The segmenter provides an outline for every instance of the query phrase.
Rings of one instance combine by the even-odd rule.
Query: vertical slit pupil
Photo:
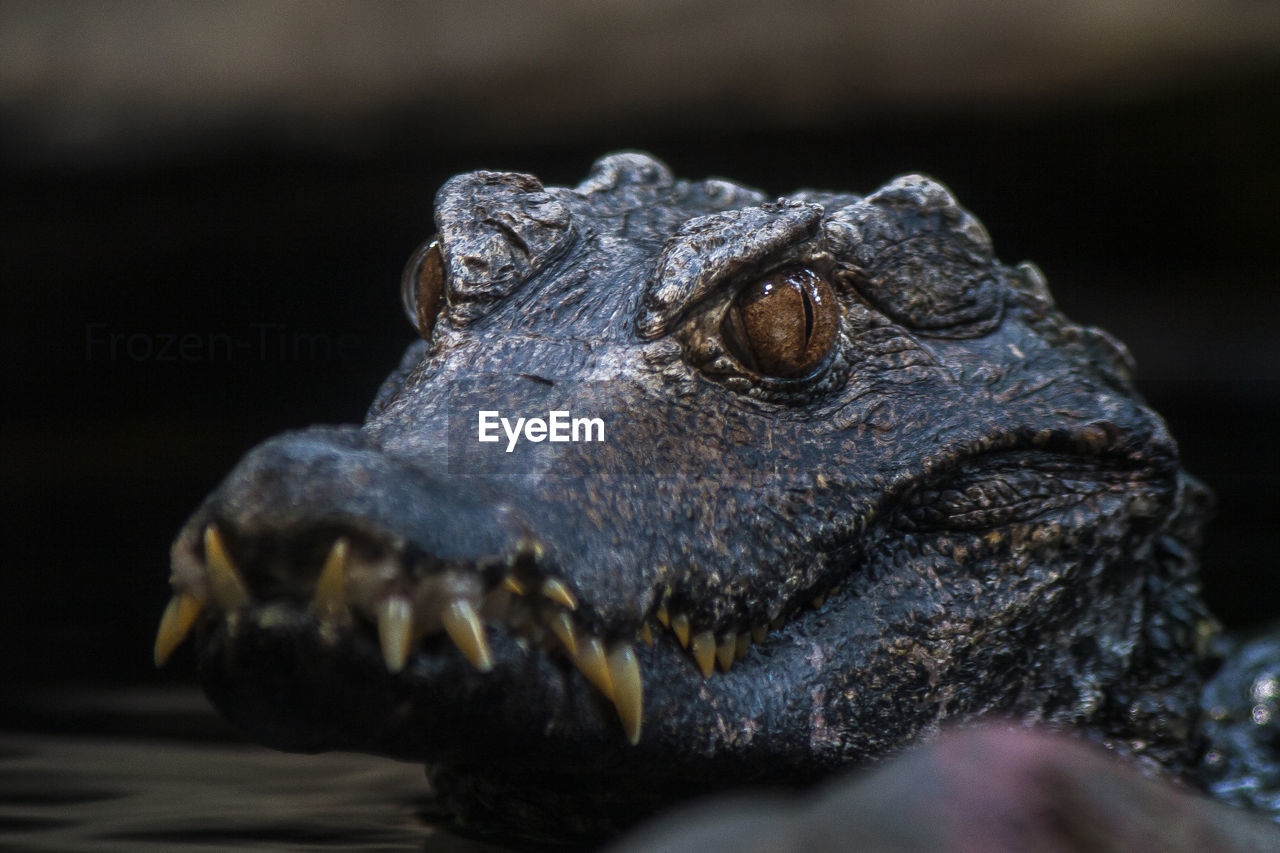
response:
[[[802,285],[799,288],[801,293],[805,318],[804,341],[807,347],[812,338],[815,320],[814,315],[814,309],[811,296],[807,288]]]

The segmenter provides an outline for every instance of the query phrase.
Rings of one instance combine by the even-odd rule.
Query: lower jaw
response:
[[[430,787],[423,810],[429,819],[473,836],[519,842],[521,847],[592,847],[674,802],[710,790],[705,783],[676,787],[668,780],[660,785],[626,772],[603,774],[596,768],[565,772],[553,770],[549,755],[540,769],[511,763],[502,753],[513,745],[502,736],[485,746],[480,719],[464,730],[465,712],[431,722],[397,719],[396,711],[409,706],[424,689],[410,670],[395,677],[386,672],[376,646],[329,649],[312,637],[274,632],[240,632],[233,638],[220,626],[200,636],[200,671],[204,688],[216,706],[237,727],[256,740],[282,750],[309,753],[335,749],[367,752],[425,764]],[[581,747],[589,752],[591,741],[622,740],[615,723],[601,722],[595,737],[585,736]]]
[[[316,630],[317,620],[307,612],[279,613],[264,627],[251,609],[205,624],[197,641],[201,680],[212,701],[232,722],[256,740],[287,751],[353,750],[415,762],[484,768],[545,778],[553,766],[570,787],[593,775],[633,778],[654,789],[654,801],[671,799],[665,790],[686,783],[704,790],[750,777],[762,745],[800,755],[807,717],[784,723],[809,703],[807,692],[793,703],[781,676],[753,688],[751,668],[767,666],[781,674],[802,664],[804,647],[779,641],[766,660],[746,661],[729,673],[704,679],[671,636],[639,651],[646,684],[645,734],[636,745],[628,743],[611,703],[565,658],[520,647],[512,636],[492,630],[493,670],[481,674],[442,638],[413,654],[401,672],[389,673],[374,636],[354,635],[335,643]],[[771,760],[770,773],[806,772]],[[755,731],[755,744],[733,734],[740,729]]]

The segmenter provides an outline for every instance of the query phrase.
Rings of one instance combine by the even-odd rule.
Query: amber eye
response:
[[[835,344],[839,325],[839,307],[831,286],[812,270],[805,268],[791,268],[776,271],[750,284],[735,297],[724,320],[724,337],[739,359],[752,370],[762,374],[782,378],[796,378],[808,375],[821,365]]]
[[[401,288],[402,302],[407,317],[423,339],[429,340],[439,312],[443,296],[445,275],[438,236],[430,240],[418,248],[408,262],[402,276]]]

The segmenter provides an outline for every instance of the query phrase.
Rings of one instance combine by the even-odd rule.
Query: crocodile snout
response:
[[[203,615],[228,620],[230,633],[273,627],[285,621],[284,613],[304,613],[328,642],[376,642],[388,673],[400,673],[416,651],[443,653],[433,639],[446,636],[477,672],[488,673],[495,664],[487,626],[502,628],[521,650],[537,646],[567,656],[587,680],[614,703],[629,740],[636,742],[641,729],[642,686],[633,644],[595,635],[576,622],[577,594],[545,565],[543,546],[514,515],[507,500],[479,478],[449,479],[406,465],[370,446],[358,430],[321,428],[280,436],[250,453],[189,521],[173,546],[173,598],[162,619],[155,650],[156,663],[162,664]]]

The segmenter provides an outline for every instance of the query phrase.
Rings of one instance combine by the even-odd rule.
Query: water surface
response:
[[[4,699],[6,730],[0,732],[0,849],[31,851],[125,851],[297,850],[442,851],[449,853],[488,853],[499,848],[462,838],[428,824],[425,817],[429,792],[422,766],[362,755],[333,753],[312,756],[280,753],[243,742],[225,727],[195,689],[105,691],[60,689],[29,692]]]

